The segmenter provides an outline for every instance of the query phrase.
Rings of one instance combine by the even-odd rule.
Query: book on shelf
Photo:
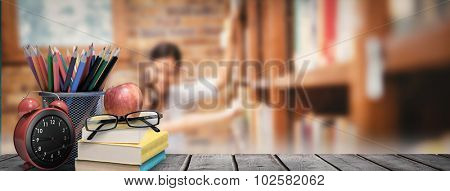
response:
[[[308,69],[314,69],[318,67],[324,67],[339,63],[348,63],[354,56],[354,39],[357,34],[358,24],[360,23],[358,15],[358,0],[323,0],[319,1],[309,0],[295,0],[294,5],[294,63],[296,72],[300,72],[302,68],[302,64],[309,63]]]
[[[394,37],[400,37],[405,35],[427,27],[446,20],[448,21],[450,18],[450,3],[446,2],[446,0],[406,0],[400,1],[390,0],[389,3],[389,15],[391,15],[392,27],[392,32]]]
[[[166,158],[165,152],[163,151],[153,157],[142,164],[140,165],[136,165],[122,164],[105,162],[91,161],[77,159],[75,162],[75,170],[78,171],[147,171],[151,169],[161,162]]]
[[[355,39],[358,35],[357,31],[358,25],[361,21],[361,18],[357,16],[359,14],[358,9],[358,0],[339,0],[337,3],[336,24],[336,28],[335,49],[334,56],[336,64],[346,63],[350,62],[354,56],[355,52],[355,44],[356,40]]]
[[[333,64],[335,62],[334,53],[335,49],[336,49],[335,45],[336,31],[336,26],[337,4],[337,0],[325,0],[323,1],[319,1],[319,40],[320,45],[321,53],[319,58],[322,59],[320,63],[327,65]]]
[[[294,61],[296,72],[300,72],[301,67],[306,61],[310,63],[308,68],[313,68],[317,67],[317,54],[315,53],[318,49],[317,20],[317,1],[311,0],[296,0],[294,3],[295,8],[294,15],[295,13],[294,22],[294,42]]]

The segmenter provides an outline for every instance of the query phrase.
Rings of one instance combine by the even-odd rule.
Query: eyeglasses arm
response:
[[[160,129],[146,121],[147,120],[140,119],[145,123],[151,128],[152,128],[152,130],[156,132],[160,132]]]
[[[158,119],[163,118],[163,115],[162,114],[158,114],[158,116],[148,116],[132,117],[127,117],[128,120],[137,120],[152,119]]]
[[[102,124],[100,125],[94,130],[93,131],[87,138],[87,140],[89,140],[93,139],[93,137],[97,134],[98,130],[102,128],[105,124]]]

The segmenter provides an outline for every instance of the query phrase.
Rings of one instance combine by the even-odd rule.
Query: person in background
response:
[[[217,75],[210,78],[201,77],[193,81],[185,81],[182,76],[184,68],[182,62],[182,54],[179,48],[175,44],[168,42],[161,42],[154,47],[150,52],[149,57],[151,64],[145,70],[146,85],[150,91],[144,92],[144,106],[146,105],[152,109],[156,109],[164,114],[164,118],[159,126],[163,130],[170,132],[168,153],[183,153],[188,152],[186,134],[192,130],[209,128],[211,130],[221,124],[230,124],[231,121],[243,115],[243,109],[238,99],[229,96],[230,90],[234,83],[231,78],[231,63],[224,65],[220,65],[217,69]],[[221,44],[224,49],[224,55],[223,60],[228,62],[234,60],[234,52],[233,45],[237,40],[236,36],[237,32],[236,21],[239,17],[235,11],[229,19],[224,22],[224,32],[221,37]],[[205,100],[218,100],[225,99],[226,108],[217,108],[203,112],[199,112],[195,106],[199,106],[199,103]],[[237,131],[234,127],[230,126],[232,131]]]
[[[233,105],[224,109],[205,112],[195,112],[196,107],[198,102],[207,99],[218,99],[218,94],[224,89],[227,79],[229,68],[225,67],[219,67],[217,72],[218,76],[211,78],[201,78],[193,82],[186,82],[181,80],[181,65],[182,55],[179,49],[175,44],[167,42],[162,42],[154,47],[151,51],[149,55],[151,62],[150,67],[146,68],[145,73],[149,91],[146,91],[144,97],[147,106],[163,113],[165,117],[159,126],[163,130],[170,132],[169,141],[170,146],[167,153],[179,153],[186,152],[186,141],[184,133],[190,130],[198,128],[213,128],[220,124],[225,124],[241,114],[242,108]]]
[[[149,103],[144,105],[149,105],[150,108],[159,110],[163,109],[166,105],[170,87],[173,85],[177,85],[180,78],[181,59],[182,59],[181,51],[179,49],[175,44],[168,42],[163,42],[156,45],[151,51],[149,55],[151,62],[151,67],[146,68],[145,74],[146,82],[149,82],[149,88],[146,94],[147,94],[146,99]]]

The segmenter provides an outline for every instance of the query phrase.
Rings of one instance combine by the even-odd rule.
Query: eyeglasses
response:
[[[91,140],[95,136],[97,132],[108,131],[116,128],[118,123],[126,123],[129,127],[136,128],[146,128],[151,127],[156,133],[161,131],[156,127],[159,123],[163,115],[155,111],[138,111],[127,114],[123,116],[118,116],[107,114],[99,115],[88,118],[85,122],[85,126],[86,130],[92,132],[88,137],[87,140]]]

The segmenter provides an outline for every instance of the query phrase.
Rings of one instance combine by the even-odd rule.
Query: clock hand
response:
[[[48,152],[48,154],[52,154],[58,151],[60,151],[61,148],[60,147],[58,148]]]
[[[44,141],[52,141],[55,139],[52,137],[47,137],[43,138],[37,138],[36,141],[39,142]],[[39,139],[39,141],[37,141],[37,139]]]

